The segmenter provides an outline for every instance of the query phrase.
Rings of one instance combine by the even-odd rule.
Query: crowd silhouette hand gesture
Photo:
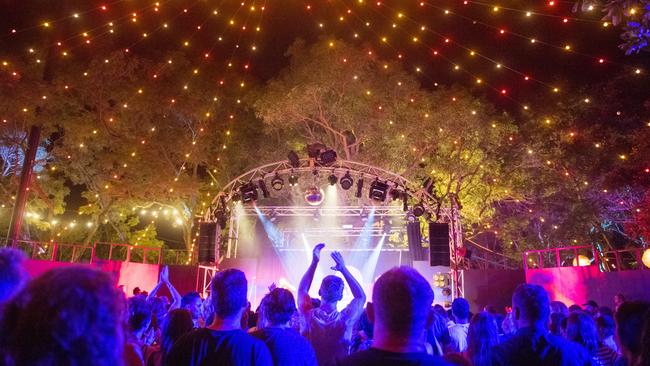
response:
[[[167,283],[169,280],[169,270],[167,266],[163,266],[161,269],[159,277],[159,281],[165,283]]]
[[[324,243],[320,243],[316,245],[313,250],[313,254],[312,261],[316,263],[320,261],[320,255],[321,251],[325,246],[325,244]]]
[[[342,272],[345,268],[345,263],[343,258],[340,252],[336,251],[335,251],[331,253],[331,256],[335,263],[335,265],[331,267],[332,270]]]

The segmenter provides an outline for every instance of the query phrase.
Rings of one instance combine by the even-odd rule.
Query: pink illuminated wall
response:
[[[636,270],[613,272],[600,272],[597,266],[593,266],[529,269],[526,273],[526,282],[541,285],[549,292],[551,299],[561,301],[568,305],[584,303],[588,300],[594,300],[600,305],[613,307],[613,298],[616,293],[623,293],[628,300],[643,300],[650,301],[650,270]]]
[[[124,290],[127,295],[131,295],[134,288],[138,287],[143,290],[149,291],[157,284],[159,271],[159,265],[116,261],[100,261],[90,264],[80,264],[86,266],[91,266],[112,273],[118,286],[124,286]],[[72,263],[35,260],[27,260],[26,267],[31,276],[35,277],[51,269],[73,265]]]

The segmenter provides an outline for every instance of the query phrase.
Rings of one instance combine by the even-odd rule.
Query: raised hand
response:
[[[168,266],[163,266],[161,269],[159,277],[159,281],[161,282],[168,283],[169,281],[169,271]]]
[[[336,265],[331,267],[332,270],[342,272],[345,268],[345,263],[343,258],[340,252],[336,251],[335,251],[331,253],[331,256],[335,263],[335,264]]]
[[[318,263],[320,260],[320,255],[321,251],[325,246],[325,244],[323,243],[319,243],[314,247],[313,252],[312,262]]]
[[[277,286],[277,285],[274,281],[268,288],[269,292],[271,292],[278,287]]]

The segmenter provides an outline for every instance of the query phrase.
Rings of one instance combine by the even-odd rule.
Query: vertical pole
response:
[[[41,127],[33,125],[30,130],[27,149],[24,159],[22,168],[20,185],[17,193],[12,215],[12,224],[9,236],[9,241],[13,247],[17,246],[20,235],[26,203],[28,197],[34,162],[40,139]]]

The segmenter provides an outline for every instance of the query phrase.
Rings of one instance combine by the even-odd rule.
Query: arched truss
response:
[[[322,173],[334,174],[340,177],[348,173],[355,179],[363,178],[367,183],[377,179],[388,184],[389,190],[394,189],[402,191],[414,202],[420,203],[424,207],[425,211],[436,215],[445,222],[446,211],[440,210],[435,206],[436,199],[426,189],[396,173],[364,163],[340,159],[327,166],[319,165],[312,159],[301,159],[297,167],[292,166],[287,160],[272,163],[257,167],[241,175],[229,182],[213,200],[209,209],[204,219],[211,222],[217,221],[217,211],[222,210],[227,210],[233,196],[241,185],[251,182],[255,183],[258,179],[271,179],[277,175],[284,178],[292,174],[311,173],[315,171]]]
[[[458,258],[457,249],[458,245],[462,245],[462,234],[458,236],[459,226],[455,230],[452,221],[452,212],[448,209],[441,209],[436,198],[421,184],[417,184],[396,173],[370,165],[359,162],[344,160],[338,160],[330,165],[325,166],[317,164],[314,159],[300,159],[298,166],[293,166],[286,160],[272,163],[257,167],[237,177],[224,186],[222,190],[212,201],[209,209],[204,216],[204,220],[210,222],[220,222],[225,225],[233,196],[238,190],[240,186],[251,182],[255,183],[260,179],[271,179],[277,176],[285,178],[292,174],[300,174],[317,172],[322,173],[335,174],[339,178],[347,173],[355,179],[362,178],[367,181],[379,180],[387,184],[389,190],[396,189],[402,192],[414,203],[419,203],[432,217],[438,221],[450,223],[450,245],[452,281],[452,290],[455,296],[462,296],[464,291],[463,278],[459,265],[463,260]],[[480,267],[491,268],[513,268],[509,263],[511,259],[474,243],[475,253],[472,262],[477,262]],[[326,208],[303,206],[262,206],[257,208],[267,215],[273,211],[280,216],[301,216],[316,211],[322,214],[328,215]],[[229,224],[228,247],[226,255],[230,259],[233,244],[236,248],[238,225],[234,225],[235,215],[230,215]],[[375,205],[378,215],[397,215],[402,209],[387,204],[391,199],[387,198],[385,204]],[[329,214],[342,216],[351,215],[360,215],[363,211],[363,207],[339,207]],[[245,207],[243,215],[255,215],[253,209]]]

